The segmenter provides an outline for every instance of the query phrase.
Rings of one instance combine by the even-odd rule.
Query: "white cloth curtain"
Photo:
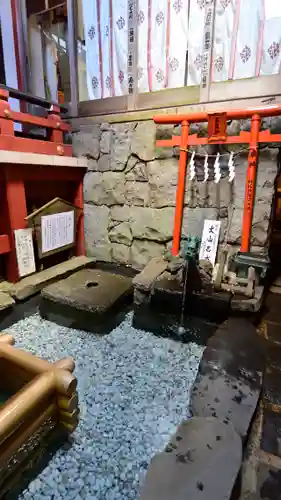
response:
[[[262,75],[276,74],[280,72],[281,54],[281,3],[274,0],[219,0],[216,5],[215,30],[213,53],[213,64],[212,69],[214,81],[224,81],[228,79],[234,79],[247,78]]]
[[[138,86],[139,92],[144,92],[160,90],[166,88],[184,87],[187,45],[188,41],[188,20],[189,0],[139,0],[138,18]]]
[[[148,92],[171,88],[200,84],[202,63],[204,23],[206,0],[138,0],[137,21],[137,64],[138,92]],[[212,81],[220,81],[280,73],[281,62],[281,1],[271,0],[217,0],[216,4],[213,51],[212,58]],[[128,39],[128,0],[82,0],[86,51],[87,83],[89,99],[128,95]],[[186,72],[186,57],[188,53],[188,63]]]
[[[83,20],[85,37],[88,97],[90,100],[98,98],[104,98],[127,94],[128,85],[127,76],[128,36],[128,4],[127,0],[83,0]]]

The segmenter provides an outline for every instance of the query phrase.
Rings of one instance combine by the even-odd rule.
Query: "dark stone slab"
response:
[[[231,310],[233,311],[252,313],[256,313],[260,311],[262,307],[264,298],[265,290],[263,286],[255,286],[254,297],[250,298],[246,298],[245,296],[241,296],[234,295],[231,301]]]
[[[218,323],[225,320],[229,316],[230,306],[231,294],[227,292],[218,293],[211,291],[207,293],[204,292],[200,293],[188,291],[186,295],[185,308],[185,314],[204,318]],[[183,296],[183,287],[176,278],[172,279],[168,279],[164,277],[156,281],[151,298],[151,305],[154,310],[164,310],[168,313],[174,314],[172,313],[180,314],[182,308]]]
[[[97,269],[85,269],[74,274],[47,287],[41,292],[40,313],[43,317],[62,325],[79,329],[83,329],[97,333],[107,333],[116,323],[116,315],[132,295],[132,278],[111,273]]]
[[[261,449],[268,453],[281,457],[281,415],[266,409],[264,409],[262,428],[261,443]]]
[[[281,369],[281,344],[274,343],[266,341],[265,340],[267,351],[267,366]],[[280,372],[280,381],[281,379],[281,370]]]
[[[280,500],[281,496],[281,470],[277,469],[271,465],[264,463],[260,462],[258,466],[257,475],[257,492],[255,500]]]
[[[267,336],[269,341],[273,343],[280,344],[281,346],[281,324],[276,324],[267,322],[266,324],[267,332],[266,330]]]
[[[140,500],[225,500],[230,499],[241,466],[242,454],[242,445],[241,440],[232,425],[227,425],[214,418],[194,418],[182,423],[163,452],[158,454],[153,458],[148,470],[143,488],[141,492]]]
[[[245,319],[237,318],[231,318],[220,326],[208,343],[200,363],[198,373],[192,391],[190,403],[192,414],[196,416],[206,417],[211,416],[216,417],[228,424],[232,422],[236,430],[244,440],[247,436],[248,432],[259,398],[262,385],[262,378],[264,363],[263,351],[260,339],[257,335],[254,326]]]
[[[266,300],[264,310],[264,314],[263,319],[269,321],[276,323],[279,323],[281,326],[281,295],[279,294],[275,294],[269,293]]]
[[[198,317],[192,317],[185,315],[184,320],[184,324],[180,326],[180,314],[169,314],[169,313],[156,310],[149,305],[143,304],[137,308],[134,303],[133,326],[138,329],[152,332],[156,335],[167,338],[171,338],[180,342],[194,342],[201,345],[206,345],[207,341],[215,332],[217,328],[217,323],[208,322]],[[179,328],[183,325],[183,331]]]
[[[275,368],[272,365],[266,372],[264,378],[263,395],[263,399],[266,405],[274,405],[279,406],[281,412],[281,374],[280,370]]]

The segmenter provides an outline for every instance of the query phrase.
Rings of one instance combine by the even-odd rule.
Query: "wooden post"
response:
[[[59,155],[63,155],[64,153],[63,140],[63,132],[60,128],[62,120],[61,119],[60,114],[60,110],[59,106],[53,105],[52,106],[50,111],[48,114],[48,118],[55,121],[56,123],[56,129],[49,129],[47,132],[48,140],[52,142],[57,143],[57,154]]]
[[[5,167],[6,190],[8,221],[8,230],[10,241],[11,251],[5,256],[6,262],[6,279],[11,282],[16,282],[19,278],[15,243],[14,230],[21,229],[26,227],[25,217],[27,217],[27,212],[25,192],[24,182],[18,174],[17,167],[6,165]]]
[[[12,119],[11,118],[11,109],[9,103],[8,104],[9,93],[8,91],[4,89],[0,89],[0,133],[1,135],[10,136],[14,136],[14,123]]]

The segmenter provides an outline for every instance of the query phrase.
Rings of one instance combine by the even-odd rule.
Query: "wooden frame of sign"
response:
[[[38,252],[38,258],[41,259],[68,249],[75,247],[76,243],[76,239],[77,223],[82,211],[74,205],[58,197],[57,197],[52,200],[43,206],[31,213],[26,219],[28,226],[33,228],[37,244]],[[64,245],[53,248],[47,251],[44,251],[43,237],[42,230],[42,217],[53,216],[61,214],[65,214],[68,212],[74,212],[73,231],[73,237],[71,242]]]

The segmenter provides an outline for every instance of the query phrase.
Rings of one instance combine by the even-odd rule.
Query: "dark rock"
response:
[[[236,430],[242,438],[246,438],[259,399],[262,383],[262,376],[264,365],[264,358],[261,340],[257,335],[254,326],[246,320],[239,318],[231,318],[217,329],[215,334],[209,341],[200,363],[197,377],[193,389],[190,402],[192,414],[199,417],[216,416],[227,423],[232,422]]]
[[[265,408],[263,414],[262,428],[261,445],[261,449],[268,453],[281,457],[281,415]]]
[[[140,498],[142,500],[222,500],[229,500],[241,466],[242,454],[242,445],[241,440],[231,424],[227,425],[214,418],[193,418],[182,423],[169,443],[169,448],[155,456],[150,464]]]
[[[279,368],[275,368],[271,366],[269,370],[267,370],[264,377],[263,396],[264,401],[268,405],[273,405],[279,408],[280,413],[281,411],[281,388],[280,379],[281,377]]]
[[[124,303],[126,299],[132,292],[132,278],[112,273],[97,269],[85,269],[74,274],[49,286],[42,290],[41,295],[40,312],[43,317],[50,320],[64,325],[96,332],[96,324],[102,322],[105,318],[109,319],[109,312],[117,311]]]
[[[264,463],[259,463],[257,473],[257,494],[255,498],[257,500],[280,500],[281,482],[281,471],[277,469],[271,465]]]

